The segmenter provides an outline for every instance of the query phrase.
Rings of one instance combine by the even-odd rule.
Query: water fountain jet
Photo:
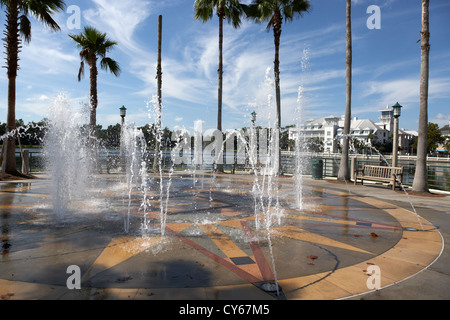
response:
[[[87,146],[87,139],[82,129],[84,115],[79,113],[73,113],[65,95],[59,95],[51,107],[49,113],[49,119],[48,130],[44,139],[44,148],[43,152],[46,163],[47,170],[51,173],[51,193],[53,200],[53,211],[59,218],[63,218],[69,208],[70,203],[74,200],[79,199],[85,195],[84,191],[86,188],[89,177],[92,161]]]

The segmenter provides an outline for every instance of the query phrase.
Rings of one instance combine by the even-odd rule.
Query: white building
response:
[[[339,117],[331,116],[306,121],[306,124],[300,125],[300,130],[305,139],[319,139],[324,143],[324,153],[338,153],[338,143],[342,144],[344,127],[344,116]],[[385,109],[379,110],[381,114],[380,121],[376,123],[369,119],[359,119],[355,117],[351,120],[350,129],[350,133],[351,137],[359,140],[370,145],[370,134],[373,141],[383,144],[390,142],[392,138],[394,125],[393,109],[388,106]],[[399,131],[399,146],[402,151],[409,146],[413,138],[417,136],[417,132],[411,131],[406,131],[403,129]],[[296,139],[297,128],[292,128],[289,132],[289,139]]]
[[[444,145],[445,144],[450,140],[450,120],[449,123],[440,129],[441,133],[441,134],[445,139],[445,140],[444,144],[443,144],[439,145],[437,149],[438,152],[446,152]]]

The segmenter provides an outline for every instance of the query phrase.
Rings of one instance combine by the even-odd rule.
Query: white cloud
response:
[[[51,32],[45,27],[36,23],[32,27],[32,38],[29,44],[24,45],[19,55],[21,68],[27,73],[33,72],[39,74],[56,75],[69,74],[74,73],[73,69],[78,65],[80,60],[75,47],[71,45],[71,41],[67,35],[60,32]],[[19,70],[19,75],[23,72]],[[67,49],[68,45],[70,49]]]
[[[33,96],[23,99],[24,100],[17,103],[17,110],[20,110],[20,116],[17,117],[18,119],[23,117],[28,118],[32,118],[32,121],[38,121],[46,117],[48,118],[52,115],[49,115],[50,106],[57,100],[57,96],[61,93],[57,93],[53,94],[41,94]],[[80,113],[82,112],[82,107],[81,103],[83,98],[73,96],[69,95],[65,95],[67,101],[73,111]]]
[[[442,113],[438,113],[434,118],[430,119],[430,122],[436,123],[440,126],[438,127],[442,127],[446,125],[450,124],[450,114],[446,114],[448,115]]]
[[[79,63],[79,58],[75,55],[63,53],[60,48],[49,47],[48,44],[44,46],[42,43],[34,42],[22,55],[22,60],[27,64],[32,64],[35,70],[40,66],[41,73],[52,74],[61,74],[68,73],[73,70],[72,67]]]
[[[369,88],[363,96],[368,97],[374,95],[380,96],[383,101],[383,104],[388,104],[395,100],[396,101],[403,101],[403,103],[412,102],[419,102],[420,84],[418,77],[415,78],[409,78],[378,81],[368,81],[366,84]],[[448,89],[450,86],[450,78],[431,78],[429,81],[429,99],[449,97]]]
[[[93,0],[97,7],[94,9],[88,9],[83,12],[84,18],[92,25],[106,31],[112,38],[120,43],[120,48],[127,51],[139,52],[141,51],[133,36],[137,28],[151,13],[151,4],[149,1],[141,0],[134,0],[131,6],[129,2],[120,0]]]
[[[26,98],[26,101],[50,101],[50,97],[44,94],[42,94],[36,97],[32,97]]]
[[[388,104],[392,103],[393,100],[398,101],[403,101],[403,103],[417,101],[419,93],[419,83],[418,79],[405,78],[407,79],[399,79],[384,81],[371,81],[367,82],[368,90],[365,96],[370,96],[374,95],[381,96],[383,101],[382,105]]]

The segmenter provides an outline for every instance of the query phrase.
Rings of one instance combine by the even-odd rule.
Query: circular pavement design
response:
[[[53,213],[48,180],[36,180],[0,184],[0,299],[282,299],[338,299],[360,294],[379,287],[386,287],[410,277],[426,268],[440,255],[443,245],[440,233],[428,222],[409,211],[385,202],[329,189],[305,186],[300,190],[295,189],[293,177],[279,177],[268,183],[251,175],[212,175],[208,172],[198,172],[194,175],[187,173],[164,174],[161,190],[159,174],[151,175],[147,186],[128,190],[124,175],[98,175],[83,197],[73,201],[64,215]],[[296,208],[296,192],[302,194],[303,208]],[[78,279],[81,289],[69,289]],[[76,266],[81,273],[73,273],[71,266]],[[127,234],[123,223],[129,223]]]

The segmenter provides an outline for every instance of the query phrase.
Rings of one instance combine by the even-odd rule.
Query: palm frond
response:
[[[244,5],[243,5],[237,0],[229,0],[224,8],[225,12],[225,16],[227,19],[228,23],[231,23],[234,28],[239,28],[241,23],[241,17],[244,16]]]
[[[202,22],[206,22],[212,18],[213,16],[213,10],[210,8],[198,8],[195,13],[195,19],[197,20],[201,20]]]
[[[83,48],[86,41],[85,42],[85,37],[81,34],[78,35],[72,34],[67,35],[74,40],[79,48]]]
[[[120,75],[121,71],[119,64],[114,60],[108,57],[104,57],[100,62],[100,65],[103,70],[108,71],[108,70],[117,77]]]
[[[31,23],[26,15],[23,15],[19,17],[19,31],[21,36],[27,44],[30,43],[31,39]]]
[[[61,29],[60,27],[55,20],[54,20],[49,12],[43,11],[45,12],[40,13],[37,17],[40,22],[49,28],[53,31],[60,31]]]
[[[80,82],[83,77],[84,77],[84,61],[81,61],[80,67],[78,75],[78,81]]]
[[[274,22],[274,15],[271,15],[270,19],[266,27],[266,31],[269,32],[271,29],[274,23],[273,20]]]
[[[291,21],[293,20],[295,16],[301,17],[305,12],[309,12],[311,8],[311,5],[309,0],[289,0],[287,4],[282,6],[283,15],[285,19],[285,21]]]
[[[103,38],[101,43],[99,44],[97,52],[98,55],[103,58],[107,56],[105,55],[114,48],[114,46],[118,45],[118,42],[111,40],[105,37],[106,38]]]
[[[84,61],[88,63],[90,62],[90,58],[91,52],[89,48],[83,48],[80,52],[80,57],[81,61]]]
[[[214,15],[214,11],[218,12],[219,8],[223,10],[224,18],[236,28],[240,26],[241,22],[241,18],[244,14],[244,5],[240,4],[239,0],[196,0],[194,4],[195,18],[197,20],[201,20],[202,22],[206,22],[211,19]]]
[[[103,45],[106,49],[110,50],[113,47],[119,44],[117,43],[119,42],[114,41],[110,39],[106,39]]]
[[[104,34],[103,34],[95,28],[90,26],[86,26],[82,34],[86,40],[85,46],[89,46],[89,47],[93,48],[97,47],[104,37]]]
[[[84,68],[84,63],[88,63],[92,68],[92,65],[97,63],[97,58],[102,58],[100,61],[100,65],[101,69],[108,71],[117,76],[119,76],[121,71],[119,64],[114,60],[105,55],[114,48],[118,43],[108,38],[106,33],[101,32],[95,28],[90,26],[86,26],[81,34],[74,35],[69,33],[69,37],[76,42],[78,48],[81,49],[80,54],[80,58],[82,61],[82,65],[80,68],[79,79],[80,81],[82,74],[82,67]]]
[[[196,20],[200,20],[203,22],[205,22],[212,18],[215,6],[213,5],[213,1],[201,0],[196,0],[194,4],[195,18]]]
[[[269,31],[273,26],[274,20],[273,18],[276,11],[281,13],[285,21],[292,21],[295,16],[302,16],[304,12],[308,12],[311,7],[310,0],[254,0],[251,4],[244,6],[244,10],[246,15],[248,19],[252,20],[258,23],[268,22],[266,29]]]
[[[33,0],[25,1],[21,0],[23,1],[18,1],[19,9],[24,15],[32,15],[43,24],[48,27],[53,31],[60,31],[60,28],[56,21],[53,19],[52,15],[65,9],[65,2],[62,0]]]

